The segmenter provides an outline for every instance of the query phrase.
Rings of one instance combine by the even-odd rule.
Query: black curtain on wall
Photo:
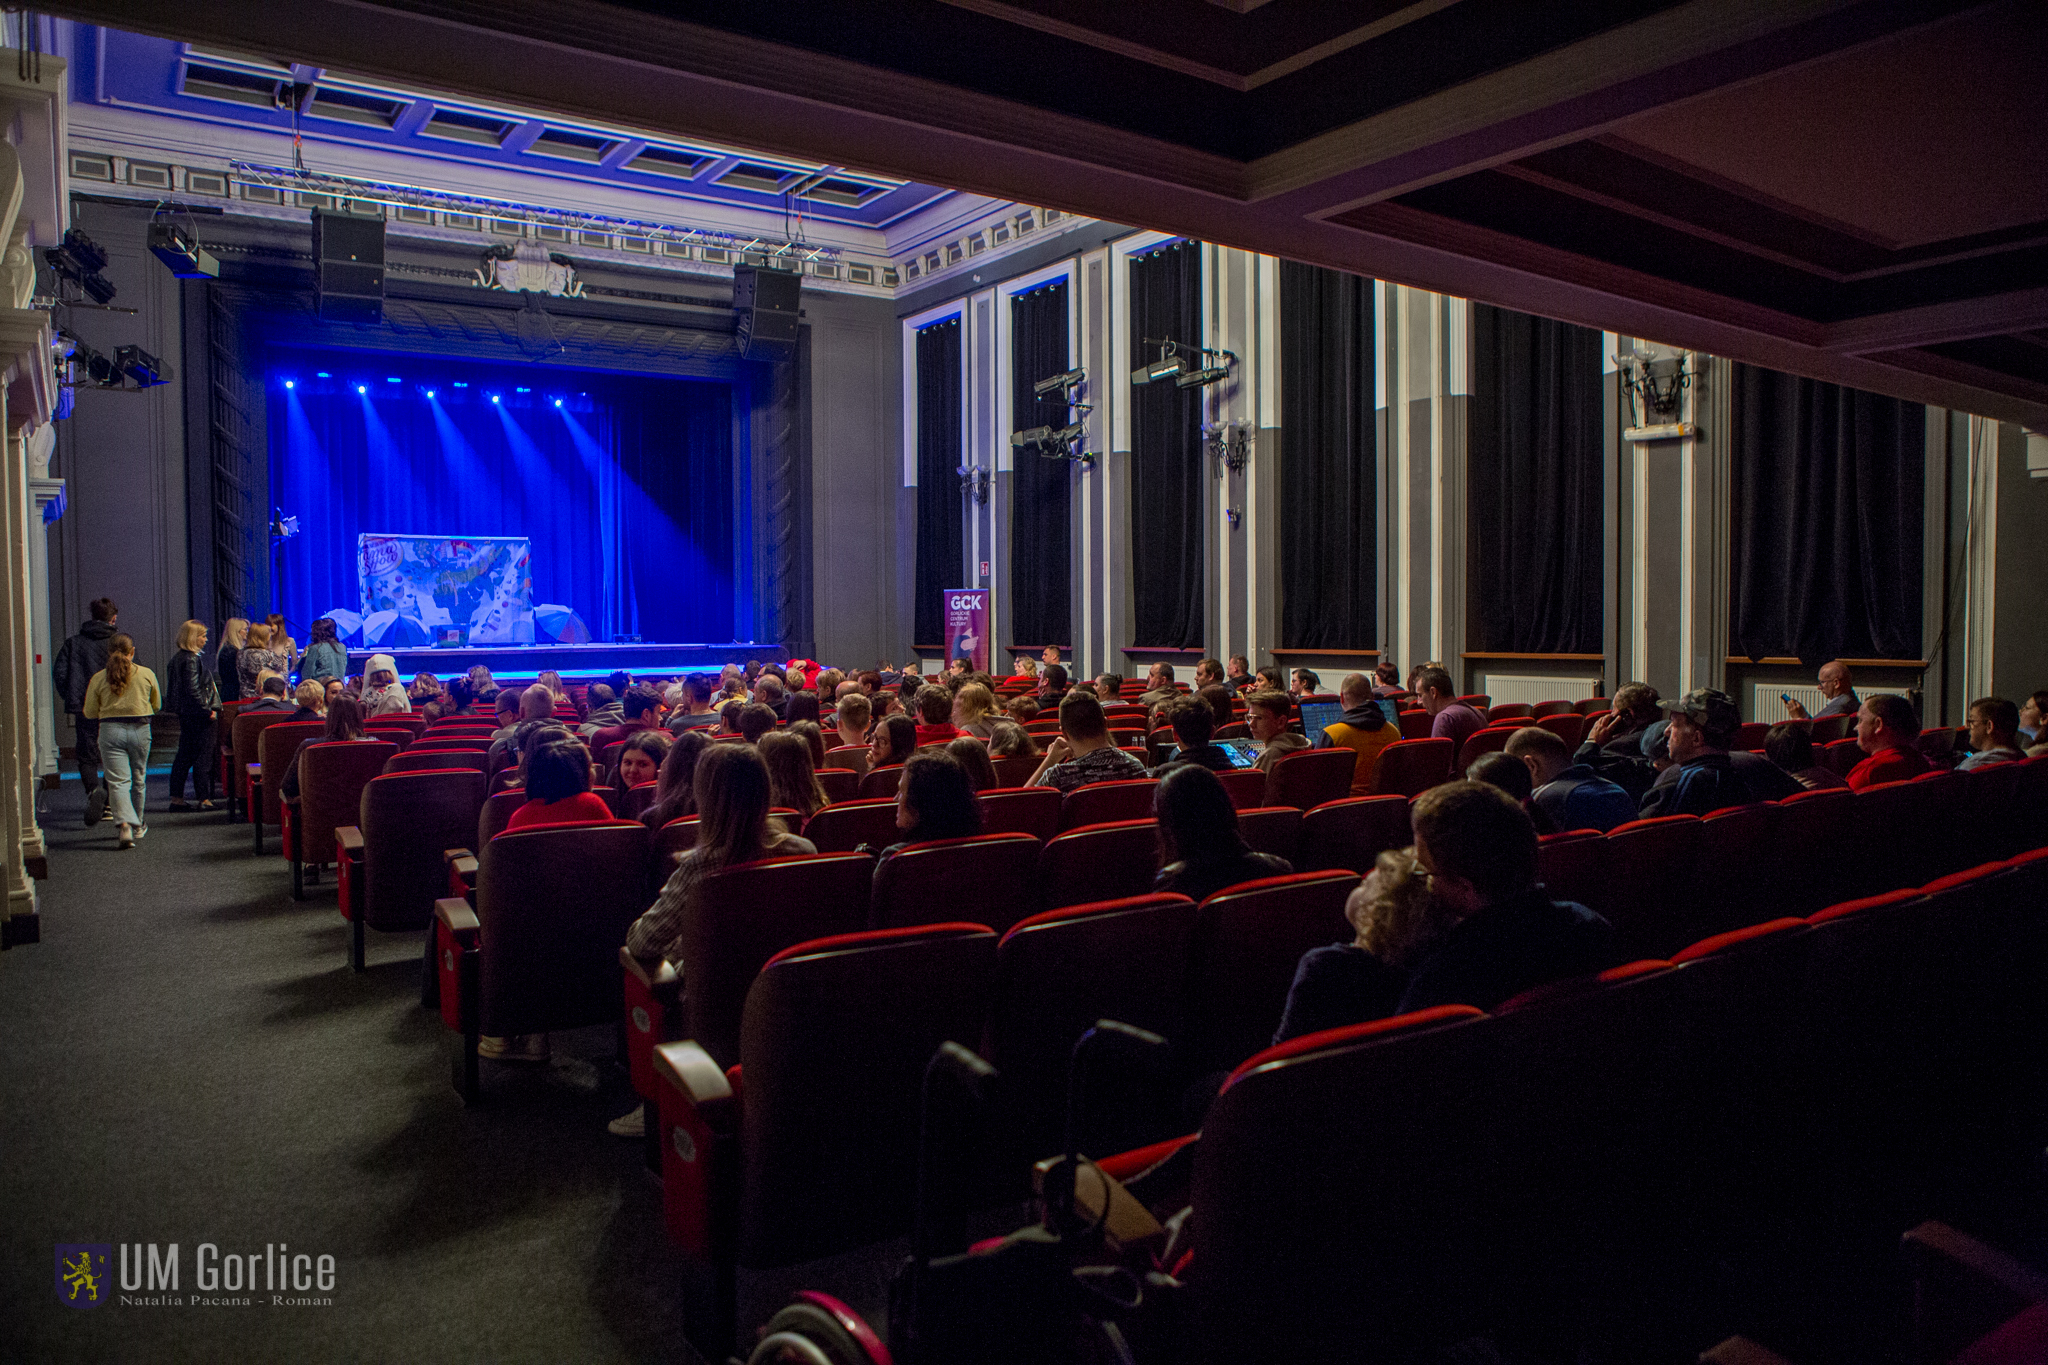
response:
[[[963,464],[962,401],[962,331],[956,317],[919,330],[916,342],[917,388],[917,469],[914,643],[920,649],[943,649],[945,633],[942,600],[944,589],[961,586],[964,534],[958,468]]]
[[[1020,450],[1013,452],[1010,553],[1010,644],[1035,650],[1049,644],[1071,647],[1071,463]],[[1059,401],[1039,401],[1032,388],[1040,380],[1063,372],[1069,367],[1068,286],[1063,280],[1012,298],[1012,430],[1065,425],[1068,411]],[[1064,390],[1045,397],[1063,400]]]
[[[1279,477],[1281,508],[1280,582],[1281,640],[1288,649],[1372,649],[1376,639],[1377,468],[1374,357],[1373,282],[1367,278],[1283,260],[1280,267],[1281,401],[1282,450]]]
[[[1919,658],[1922,650],[1923,521],[1925,411],[1923,405],[1737,363],[1733,385],[1731,653],[1750,657],[1796,657],[1811,664],[1835,658]]]
[[[1600,332],[1487,305],[1473,305],[1473,383],[1468,409],[1468,635],[1478,651],[1597,654],[1603,652],[1603,383]]]
[[[1132,474],[1133,645],[1142,648],[1198,648],[1204,639],[1205,577],[1202,516],[1205,463],[1201,443],[1201,389],[1181,389],[1168,380],[1132,386],[1131,438]],[[1144,338],[1167,339],[1192,347],[1201,343],[1199,250],[1193,243],[1179,243],[1131,260],[1130,354],[1133,367],[1157,357],[1160,349]],[[1188,368],[1200,368],[1200,357],[1189,354]]]

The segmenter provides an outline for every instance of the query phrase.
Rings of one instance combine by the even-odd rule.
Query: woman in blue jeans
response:
[[[135,663],[133,638],[118,633],[111,642],[106,667],[90,679],[84,703],[85,717],[100,721],[100,741],[107,787],[117,822],[118,848],[129,848],[148,831],[143,819],[153,717],[163,703],[157,679],[152,671]]]

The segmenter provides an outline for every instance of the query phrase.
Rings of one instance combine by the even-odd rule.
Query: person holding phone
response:
[[[1817,676],[1817,685],[1826,702],[1817,713],[1809,714],[1803,704],[1781,693],[1789,719],[1800,720],[1819,719],[1837,715],[1854,715],[1862,703],[1854,690],[1851,668],[1841,660],[1835,660],[1821,666]]]

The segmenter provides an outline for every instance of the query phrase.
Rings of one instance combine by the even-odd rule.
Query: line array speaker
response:
[[[734,271],[734,302],[737,335],[742,356],[756,359],[783,360],[795,357],[802,276],[792,272],[739,265]]]
[[[385,261],[385,224],[381,218],[373,219],[315,209],[313,216],[313,251],[316,275],[316,302],[318,315],[324,320],[373,325],[382,321]]]

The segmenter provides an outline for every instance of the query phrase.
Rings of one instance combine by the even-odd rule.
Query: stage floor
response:
[[[788,655],[782,646],[756,643],[594,643],[521,646],[469,646],[454,648],[403,648],[379,651],[351,648],[350,669],[359,672],[370,653],[381,652],[393,654],[402,682],[423,671],[444,678],[456,676],[479,664],[507,677],[529,677],[551,668],[567,679],[599,679],[619,669],[637,675],[664,675],[721,669],[726,663],[744,664],[750,660],[783,662]]]

